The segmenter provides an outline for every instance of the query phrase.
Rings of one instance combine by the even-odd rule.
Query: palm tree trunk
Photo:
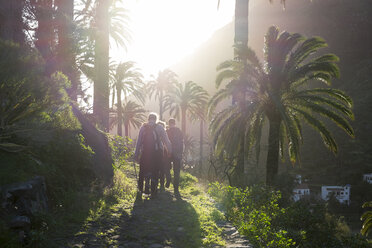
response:
[[[186,109],[181,109],[182,121],[182,130],[184,137],[186,134]]]
[[[248,20],[249,4],[249,0],[236,0],[235,5],[235,32],[234,43],[237,44],[241,44],[245,46],[248,44]]]
[[[55,3],[58,8],[57,24],[58,22],[58,60],[58,68],[68,77],[71,82],[71,88],[67,90],[71,100],[76,102],[77,98],[79,83],[79,79],[78,72],[76,68],[76,57],[74,51],[74,44],[72,30],[73,16],[74,4],[74,0],[56,0]]]
[[[116,86],[117,96],[117,116],[118,120],[117,133],[119,136],[122,136],[122,109],[121,92],[121,88],[118,83]]]
[[[203,155],[203,130],[204,122],[202,118],[200,121],[200,141],[199,143],[200,147],[200,151],[199,158],[200,156],[199,163],[199,172],[200,176],[202,173],[202,169]]]
[[[268,146],[268,150],[266,166],[267,171],[266,174],[266,184],[269,185],[273,185],[274,179],[277,174],[278,174],[279,152],[279,140],[280,124],[280,120],[277,119],[279,118],[269,118],[269,131]]]
[[[235,0],[235,32],[234,43],[240,45],[247,46],[248,42],[248,20],[249,4],[249,0]],[[235,177],[237,186],[243,187],[245,183],[244,182],[245,153],[244,145],[245,147],[244,137],[242,137],[240,148],[238,154],[237,164],[235,170]],[[245,93],[243,96],[239,96],[246,89],[239,89],[239,92],[236,92],[234,96],[240,107],[245,101]],[[234,55],[237,56],[237,54]]]
[[[163,91],[160,91],[159,102],[159,120],[163,120]]]
[[[115,90],[115,86],[113,86],[112,91],[111,107],[113,109],[114,108],[115,100],[115,92],[116,94]]]
[[[109,8],[111,1],[107,0],[98,0],[97,13],[96,19],[97,27],[97,33],[95,47],[95,70],[94,89],[94,93],[93,112],[97,119],[99,125],[107,132],[109,129],[109,28],[110,22],[108,12],[109,14]]]
[[[56,69],[56,65],[53,59],[53,51],[55,47],[55,38],[54,27],[53,22],[54,24],[53,11],[53,0],[46,0],[44,1],[40,1],[36,4],[35,9],[36,9],[35,14],[36,19],[38,23],[35,33],[36,40],[35,45],[38,50],[44,59],[46,63],[46,74],[51,75]]]
[[[125,136],[128,137],[129,135],[129,123],[125,123],[124,125],[125,129]]]
[[[10,40],[24,45],[25,40],[25,36],[23,30],[24,26],[22,18],[23,11],[24,5],[24,1],[18,1],[0,0],[0,7],[1,5],[0,12],[1,19],[0,28],[0,38],[4,40]]]

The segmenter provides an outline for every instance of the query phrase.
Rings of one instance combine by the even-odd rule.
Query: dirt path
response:
[[[206,235],[205,227],[201,227],[202,223],[200,215],[192,204],[193,200],[192,194],[183,194],[180,198],[176,198],[171,190],[167,190],[159,193],[155,199],[147,199],[138,194],[134,201],[125,203],[117,204],[97,219],[87,222],[84,228],[71,239],[65,247],[95,248],[96,247],[139,248],[146,247],[150,248],[173,247],[177,248],[208,247],[228,247],[232,248],[245,247],[250,247],[247,241],[241,237],[233,226],[225,221],[220,221],[210,224],[210,228],[215,228],[219,230],[219,239],[225,242],[225,245],[210,243],[206,246],[203,239]]]

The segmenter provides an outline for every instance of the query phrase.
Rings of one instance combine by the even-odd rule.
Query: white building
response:
[[[321,198],[324,200],[328,200],[331,195],[333,194],[337,200],[341,203],[350,205],[350,185],[345,185],[347,186],[322,186],[321,189]]]
[[[295,177],[295,182],[298,184],[302,184],[302,176],[299,174],[298,173]]]
[[[310,190],[308,186],[309,185],[303,184],[301,184],[297,186],[293,189],[293,197],[292,197],[295,202],[299,200],[306,195],[310,195]]]
[[[368,173],[370,174],[364,174],[363,176],[363,180],[367,182],[368,183],[372,184],[372,173]]]

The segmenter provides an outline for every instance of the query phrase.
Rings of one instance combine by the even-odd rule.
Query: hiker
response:
[[[166,147],[164,148],[162,159],[159,173],[160,185],[160,190],[163,191],[165,190],[164,185],[165,183],[165,187],[168,188],[170,184],[171,179],[170,168],[171,170],[170,166],[169,162],[168,162],[170,154],[166,148]],[[164,128],[166,128],[166,123],[162,121],[160,121],[156,124],[160,125]]]
[[[173,163],[173,169],[174,175],[173,184],[174,188],[174,192],[176,196],[179,196],[179,181],[181,165],[183,150],[183,135],[181,130],[177,127],[176,128],[176,123],[175,119],[171,118],[170,120],[169,118],[168,124],[169,128],[167,129],[167,133],[169,138],[172,145],[172,148],[171,155],[168,161],[169,167],[171,167],[171,163]]]
[[[140,165],[140,169],[138,181],[138,188],[139,192],[143,192],[143,184],[145,179],[145,189],[144,193],[149,195],[150,180],[151,182],[151,197],[155,196],[158,183],[158,173],[160,169],[163,152],[163,145],[164,143],[168,151],[172,152],[171,144],[166,133],[164,128],[160,125],[156,125],[157,115],[154,113],[150,113],[148,117],[148,122],[142,125],[139,131],[134,158]]]

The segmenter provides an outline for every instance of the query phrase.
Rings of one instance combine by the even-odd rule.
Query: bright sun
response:
[[[220,6],[219,10],[217,10],[217,0],[126,0],[123,7],[130,11],[130,27],[132,34],[132,42],[128,46],[127,55],[120,52],[113,47],[111,53],[113,58],[116,62],[131,60],[137,62],[138,67],[142,68],[144,75],[148,76],[151,74],[156,75],[158,71],[164,69],[173,64],[194,51],[197,47],[205,41],[218,29],[232,20],[234,13],[234,7],[235,1],[229,0],[222,0]]]

